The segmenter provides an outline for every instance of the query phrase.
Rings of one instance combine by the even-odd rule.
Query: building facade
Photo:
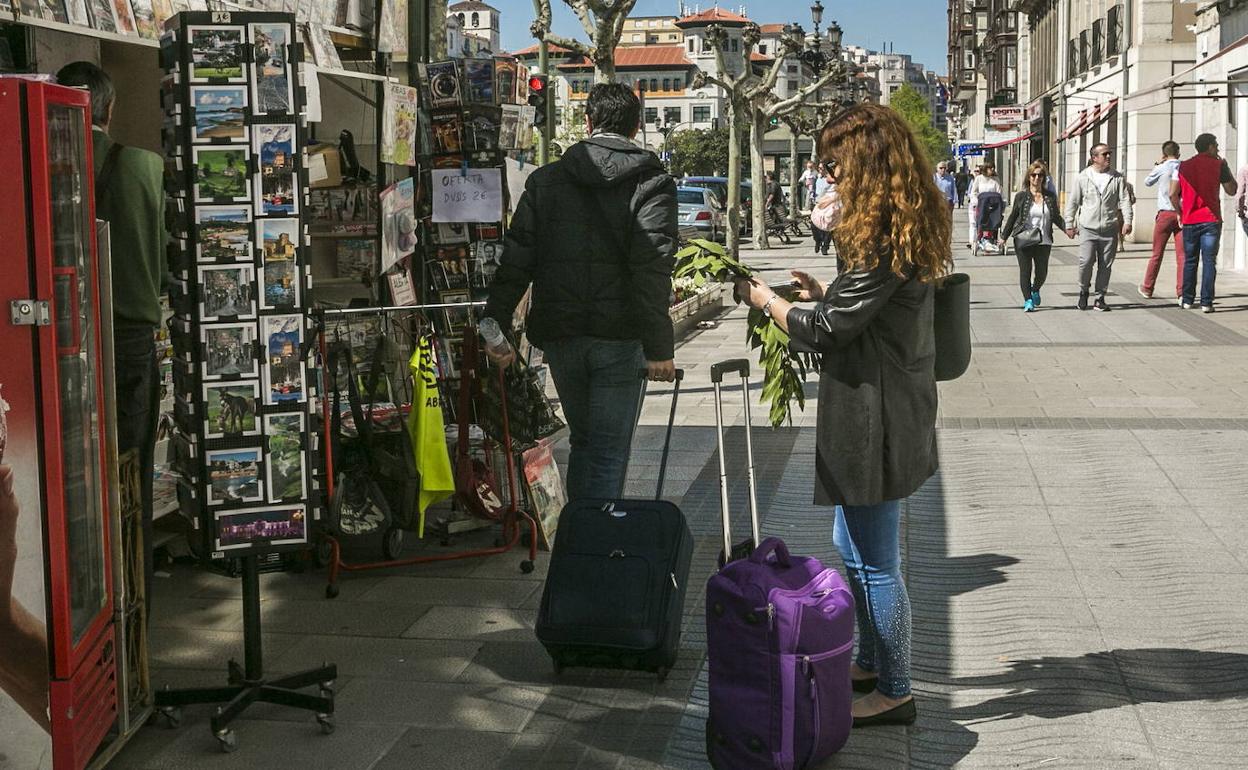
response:
[[[464,0],[448,6],[448,15],[456,16],[462,36],[474,38],[485,43],[486,47],[482,53],[502,53],[500,34],[500,11],[478,0]]]

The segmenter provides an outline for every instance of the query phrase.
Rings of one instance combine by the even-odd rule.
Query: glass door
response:
[[[89,196],[91,189],[86,170],[88,136],[82,108],[49,102],[47,106],[47,149],[52,267],[52,317],[54,329],[60,426],[62,490],[67,581],[65,600],[68,604],[72,647],[76,648],[108,605],[111,591],[107,573],[101,430],[102,420],[97,373],[98,355],[97,314]]]

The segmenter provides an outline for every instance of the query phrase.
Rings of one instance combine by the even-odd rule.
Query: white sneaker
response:
[[[1205,305],[1200,308],[1203,313],[1210,313],[1214,312],[1214,307],[1211,305]]]
[[[1185,310],[1193,309],[1193,304],[1185,302],[1180,299],[1180,307]]]

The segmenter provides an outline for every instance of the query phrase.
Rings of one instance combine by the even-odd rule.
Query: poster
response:
[[[461,60],[463,67],[466,88],[464,102],[470,104],[493,105],[495,101],[494,94],[494,82],[495,76],[493,59],[482,59],[466,58]]]
[[[396,83],[387,83],[383,119],[382,145],[381,156],[382,162],[398,165],[414,166],[416,162],[416,141],[418,102],[418,90]]]
[[[517,132],[520,116],[520,109],[519,105],[506,104],[501,107],[501,116],[498,143],[499,149],[508,150],[516,148],[517,144]]]
[[[433,222],[500,222],[503,218],[502,214],[501,171],[496,168],[474,168],[465,172],[445,169],[432,169]]]
[[[414,180],[409,177],[383,190],[380,197],[382,233],[382,249],[380,271],[384,273],[400,260],[414,252],[416,245],[416,221],[414,209]]]
[[[35,379],[30,376],[31,358],[29,342],[17,343],[22,356],[6,344],[10,341],[1,330],[0,338],[5,338],[6,355],[0,365],[0,598],[5,616],[13,621],[6,630],[0,653],[0,720],[4,737],[0,742],[8,763],[13,768],[48,770],[52,767],[48,688],[45,574],[44,569],[40,456],[38,438]]]
[[[222,511],[215,513],[216,533],[212,551],[221,553],[258,546],[298,545],[307,542],[306,512],[304,506],[291,506],[280,508],[253,508],[237,510]]]
[[[252,125],[254,149],[259,165],[258,182],[255,186],[257,214],[287,216],[297,213],[299,209],[295,171],[295,125],[282,123]]]
[[[549,439],[544,439],[535,447],[524,452],[522,458],[524,478],[534,513],[539,521],[540,546],[548,551],[552,547],[560,513],[567,501],[563,482]]]
[[[289,40],[290,25],[282,23],[257,23],[249,25],[253,54],[254,80],[252,85],[254,110],[256,114],[288,113],[292,111],[292,92],[287,52]]]

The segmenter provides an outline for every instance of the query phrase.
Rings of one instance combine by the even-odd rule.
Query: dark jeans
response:
[[[831,238],[831,232],[822,230],[816,227],[812,223],[811,227],[815,251],[821,253],[826,253],[829,247]]]
[[[141,478],[141,491],[143,510],[142,529],[144,542],[145,598],[147,617],[151,618],[153,564],[151,544],[153,540],[153,491],[154,453],[159,412],[159,372],[155,353],[154,326],[117,322],[114,326],[115,395],[118,451],[120,455],[131,449],[138,449]]]
[[[1214,299],[1217,269],[1217,262],[1222,224],[1217,222],[1183,225],[1184,253],[1182,300],[1187,304],[1194,304],[1198,262],[1201,267],[1200,303],[1204,307],[1212,307]]]
[[[570,454],[566,477],[568,501],[584,498],[617,498],[621,496],[626,478],[632,440],[638,418],[638,409],[645,382],[638,374],[646,366],[641,343],[635,340],[613,340],[583,336],[548,341],[543,348],[570,433]]]
[[[1047,277],[1051,249],[1051,245],[1040,244],[1015,251],[1019,269],[1019,284],[1024,301],[1031,298],[1033,291],[1038,291],[1043,285]]]

